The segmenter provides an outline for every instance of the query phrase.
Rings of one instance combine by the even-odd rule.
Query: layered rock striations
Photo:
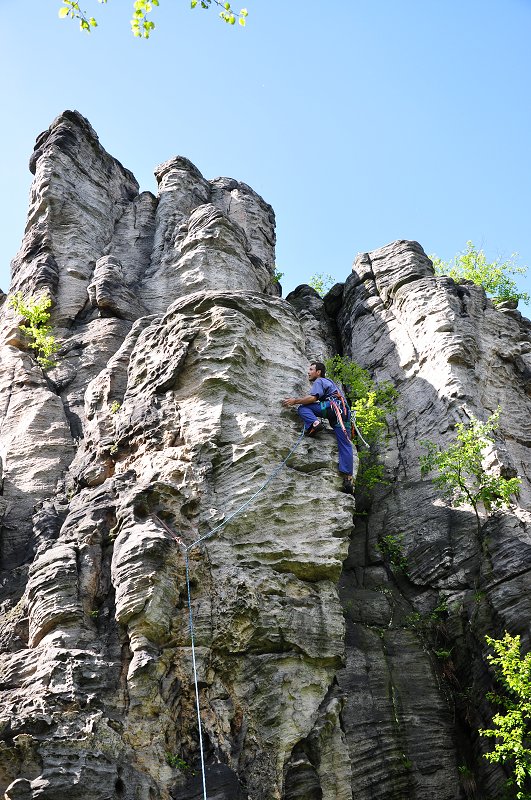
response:
[[[203,797],[191,653],[184,546],[208,536],[188,552],[198,682],[208,797],[218,800],[407,800],[497,798],[505,775],[485,762],[477,730],[489,720],[485,635],[510,630],[528,639],[531,324],[516,311],[495,309],[480,288],[434,277],[430,262],[416,243],[402,241],[357,258],[352,275],[323,301],[306,286],[282,300],[274,275],[274,214],[249,186],[228,178],[207,181],[186,158],[176,157],[157,168],[158,196],[140,192],[132,174],[105,152],[88,122],[76,112],[64,112],[38,140],[31,164],[35,175],[25,238],[14,263],[11,292],[48,293],[53,302],[52,322],[61,347],[55,368],[42,372],[8,303],[0,311],[1,604],[0,792],[6,798],[182,800]],[[240,514],[228,520],[270,477],[301,435],[296,416],[279,405],[283,395],[306,393],[306,361],[342,352],[398,387],[401,396],[384,457],[387,482],[356,502],[339,491],[334,437],[302,440],[284,467]],[[490,413],[502,406],[500,435],[489,457],[489,469],[524,478],[518,504],[477,526],[472,510],[449,508],[419,472],[420,439],[450,442],[456,422]],[[407,567],[397,571],[383,545],[385,536],[400,544]]]
[[[501,794],[503,777],[481,757],[488,747],[478,736],[478,729],[488,727],[494,710],[484,700],[493,680],[485,667],[487,651],[484,635],[501,636],[504,630],[521,634],[526,649],[529,645],[531,541],[530,486],[531,408],[531,323],[516,311],[496,309],[480,287],[433,276],[431,263],[417,243],[404,241],[358,257],[344,288],[343,303],[337,318],[344,352],[369,369],[377,380],[391,380],[400,392],[396,417],[391,423],[391,437],[384,454],[387,484],[377,489],[358,521],[340,584],[347,621],[345,669],[338,678],[347,698],[343,719],[350,750],[358,753],[352,772],[362,797],[471,797],[494,798]],[[455,423],[469,421],[472,415],[484,420],[500,406],[502,412],[495,448],[488,454],[486,467],[498,475],[522,477],[522,485],[517,504],[477,524],[472,508],[452,509],[420,474],[419,460],[424,439],[446,446],[455,436]],[[386,539],[399,545],[405,568],[391,570],[382,555]]]

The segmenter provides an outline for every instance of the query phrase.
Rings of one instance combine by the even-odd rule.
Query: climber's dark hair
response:
[[[321,373],[321,377],[325,377],[326,372],[326,368],[324,364],[324,363],[316,361],[312,362],[311,362],[310,366],[314,366],[316,370],[320,371]]]

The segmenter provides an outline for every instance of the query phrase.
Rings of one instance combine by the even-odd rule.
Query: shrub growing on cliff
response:
[[[457,254],[452,261],[445,262],[435,256],[431,256],[436,275],[447,275],[457,281],[466,279],[482,286],[495,304],[507,301],[518,301],[529,302],[529,294],[525,292],[519,292],[516,283],[511,276],[516,275],[526,275],[527,267],[516,266],[515,260],[518,254],[514,254],[504,262],[499,258],[492,262],[487,262],[483,249],[478,251],[472,242],[468,241],[465,250]]]
[[[318,293],[320,297],[323,297],[335,283],[334,277],[329,274],[321,273],[315,273],[309,278],[308,285],[311,287]]]
[[[407,575],[408,571],[408,565],[407,558],[404,551],[402,542],[405,534],[388,534],[380,536],[376,546],[386,563],[390,565],[394,572]]]
[[[372,379],[368,371],[347,358],[337,355],[325,361],[327,376],[335,382],[344,386],[359,431],[370,447],[370,451],[363,449],[359,451],[360,464],[356,484],[369,490],[383,480],[383,465],[379,463],[374,448],[385,440],[388,431],[387,420],[388,415],[395,413],[398,393],[394,386],[388,381],[377,383]]]
[[[454,506],[471,505],[475,513],[479,530],[480,526],[479,510],[482,505],[488,515],[493,510],[509,505],[510,498],[518,492],[521,482],[518,477],[506,478],[490,474],[483,468],[483,459],[485,451],[494,441],[493,432],[498,428],[500,408],[483,423],[472,415],[470,423],[456,423],[457,433],[455,440],[444,450],[431,441],[424,440],[419,443],[427,450],[427,454],[420,457],[421,473],[423,477],[433,471],[437,473],[433,479],[433,483]]]
[[[508,764],[513,769],[508,785],[516,788],[516,800],[531,800],[531,653],[520,656],[520,636],[512,636],[506,632],[503,638],[497,640],[487,636],[486,641],[495,652],[486,657],[493,667],[497,678],[503,690],[502,694],[490,693],[487,697],[490,701],[503,708],[505,712],[495,714],[492,721],[494,727],[478,731],[480,735],[497,739],[493,752],[485,753],[485,758],[492,763]]]
[[[20,292],[10,298],[9,302],[16,312],[24,317],[24,323],[20,326],[27,335],[30,341],[29,347],[35,351],[37,361],[44,370],[53,367],[57,364],[52,358],[60,348],[52,333],[52,329],[49,324],[51,300],[46,294],[40,297],[31,297],[24,299],[22,293]]]
[[[173,768],[179,769],[182,773],[188,773],[195,776],[195,773],[187,762],[178,755],[167,752],[166,755],[166,760],[167,764]]]

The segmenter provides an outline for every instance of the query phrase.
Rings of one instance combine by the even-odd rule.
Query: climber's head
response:
[[[325,377],[326,371],[325,365],[321,362],[315,361],[316,362],[311,362],[308,371],[308,377],[311,382],[315,380],[320,377]]]

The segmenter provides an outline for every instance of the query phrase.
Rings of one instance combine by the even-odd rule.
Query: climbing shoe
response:
[[[342,490],[345,493],[353,495],[354,494],[353,483],[352,479],[345,476],[343,479],[343,483]]]
[[[320,431],[324,429],[324,422],[321,420],[319,420],[309,428],[305,429],[305,436],[313,436]]]

